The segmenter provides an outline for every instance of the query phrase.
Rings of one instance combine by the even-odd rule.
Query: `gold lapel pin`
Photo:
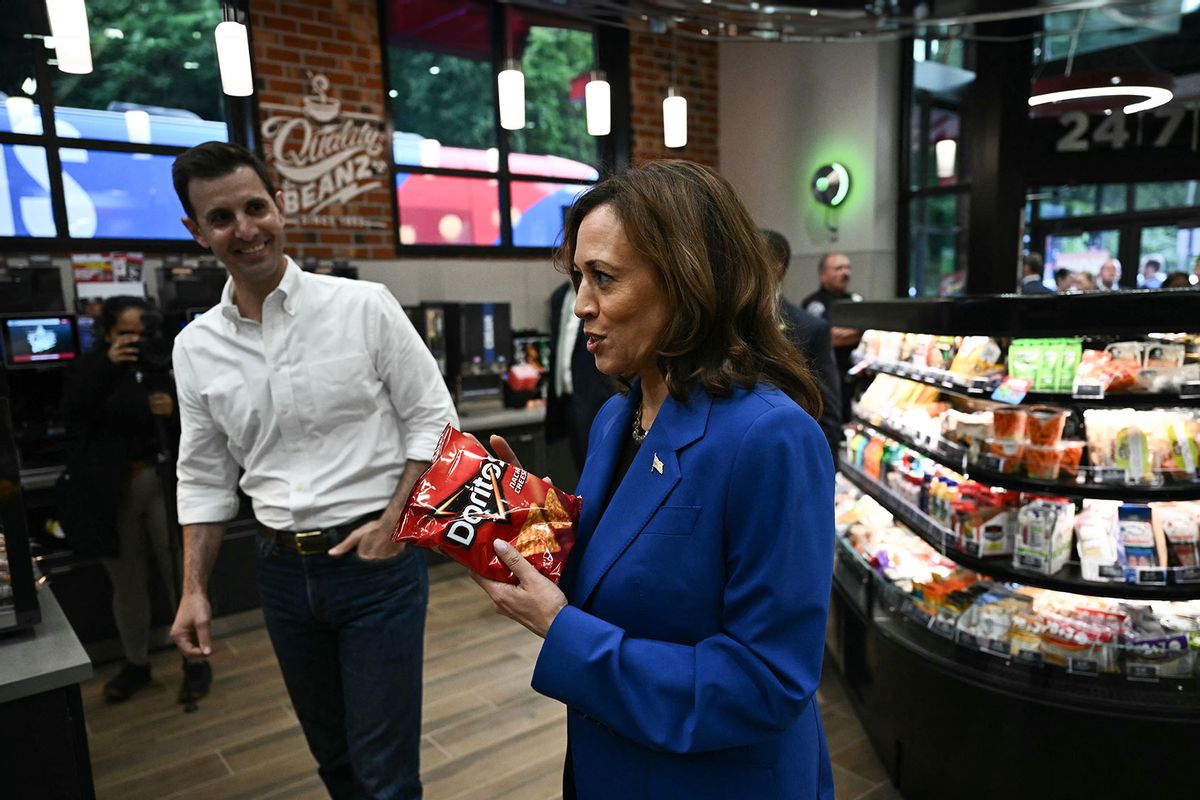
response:
[[[664,468],[663,464],[656,453],[653,455],[652,469],[659,474],[663,474]]]

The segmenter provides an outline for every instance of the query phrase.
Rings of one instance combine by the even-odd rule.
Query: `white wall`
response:
[[[793,258],[785,284],[785,294],[795,302],[817,288],[817,264],[821,253],[836,249],[849,255],[853,267],[852,288],[869,299],[894,298],[896,265],[895,242],[897,183],[898,43],[882,43],[724,43],[720,51],[720,165],[722,173],[736,186],[758,224],[781,231],[792,244]],[[813,199],[810,188],[815,169],[836,159],[851,170],[851,191],[842,208],[829,217],[838,227],[838,240],[831,243],[824,208]]]
[[[491,302],[509,302],[512,307],[512,324],[514,328],[533,328],[548,332],[549,320],[548,300],[552,291],[567,279],[565,275],[556,271],[550,258],[531,260],[433,259],[403,259],[354,263],[358,266],[360,278],[386,284],[404,306],[424,301]]]

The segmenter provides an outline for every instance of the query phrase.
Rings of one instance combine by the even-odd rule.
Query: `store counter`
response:
[[[6,790],[16,790],[16,796],[35,791],[39,796],[59,798],[91,798],[94,794],[86,731],[79,684],[92,676],[92,664],[52,592],[44,589],[38,595],[43,620],[30,631],[0,639],[0,732],[0,777]]]

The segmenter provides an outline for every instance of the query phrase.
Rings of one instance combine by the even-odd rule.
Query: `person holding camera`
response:
[[[71,490],[58,511],[74,551],[81,556],[98,556],[111,579],[114,616],[125,660],[118,674],[104,685],[104,697],[111,702],[124,701],[150,683],[149,646],[151,619],[150,574],[155,569],[173,602],[177,602],[165,491],[157,465],[159,456],[175,437],[174,404],[166,374],[170,361],[154,357],[167,348],[155,335],[147,337],[142,317],[162,321],[143,299],[130,295],[107,298],[100,311],[96,344],[69,372],[64,393],[64,413],[75,435]],[[205,694],[210,677],[205,661],[185,666],[184,687],[194,696]],[[152,372],[158,380],[147,380]]]

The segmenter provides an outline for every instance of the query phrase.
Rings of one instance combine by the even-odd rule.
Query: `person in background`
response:
[[[1120,263],[1116,258],[1112,258],[1105,261],[1100,268],[1096,279],[1097,288],[1102,291],[1115,291],[1120,289],[1119,282],[1121,274],[1121,268]]]
[[[818,421],[828,441],[836,463],[842,440],[840,411],[841,407],[841,378],[833,354],[830,326],[826,322],[791,303],[783,295],[783,283],[791,258],[790,242],[776,230],[762,229],[771,261],[779,307],[781,328],[791,343],[804,357],[812,370],[822,392],[822,412]]]
[[[230,273],[220,303],[190,323],[175,340],[174,359],[182,426],[179,463],[178,509],[184,535],[184,589],[171,636],[186,656],[211,652],[211,610],[206,590],[226,524],[238,511],[237,485],[250,497],[259,526],[256,569],[264,619],[296,714],[332,798],[421,798],[419,767],[423,637],[428,585],[423,554],[390,539],[412,484],[423,471],[446,424],[458,424],[451,398],[436,363],[394,296],[380,284],[305,272],[286,254],[282,192],[275,192],[261,160],[239,146],[210,141],[183,152],[173,163],[173,183],[186,214],[181,221],[196,241],[222,262]]]
[[[1084,292],[1091,291],[1095,291],[1099,288],[1095,276],[1090,272],[1085,269],[1075,273],[1073,288],[1077,291]]]
[[[1161,273],[1161,260],[1157,258],[1148,258],[1143,264],[1142,269],[1138,276],[1138,284],[1140,288],[1150,289],[1161,288],[1163,281],[1163,276]]]
[[[1034,252],[1021,255],[1022,275],[1019,291],[1022,294],[1052,294],[1055,292],[1043,284],[1043,261],[1040,254]]]
[[[499,538],[494,550],[519,581],[518,586],[475,577],[499,610],[544,639],[532,677],[533,689],[566,704],[568,732],[563,800],[649,800],[653,798],[771,798],[775,800],[833,800],[832,771],[814,694],[820,677],[833,554],[833,469],[819,425],[820,390],[800,357],[778,328],[776,286],[764,241],[729,183],[711,169],[690,162],[663,160],[606,179],[579,196],[569,213],[560,256],[578,290],[576,305],[598,370],[623,381],[628,393],[610,399],[594,421],[579,493],[586,498],[574,546],[557,587]],[[490,440],[501,459],[514,458],[501,436]]]
[[[1183,288],[1191,288],[1193,285],[1187,273],[1179,271],[1169,273],[1164,280],[1160,288],[1166,289]]]
[[[818,266],[819,289],[805,298],[800,306],[815,316],[831,324],[831,335],[835,359],[842,382],[841,388],[842,404],[840,411],[842,419],[849,419],[852,387],[846,376],[851,364],[851,354],[861,338],[862,331],[844,326],[832,325],[829,312],[833,304],[839,302],[859,302],[863,299],[861,295],[848,291],[852,273],[850,261],[845,254],[832,252],[821,256]]]
[[[546,414],[546,433],[547,443],[567,437],[576,470],[581,472],[586,458],[588,434],[595,415],[616,389],[611,380],[596,369],[594,360],[587,350],[586,341],[580,321],[573,312],[576,297],[574,288],[568,281],[553,291],[550,301],[550,345],[549,386]]]
[[[1056,269],[1054,273],[1056,288],[1058,292],[1066,292],[1074,288],[1074,273],[1065,267]]]
[[[77,555],[98,554],[112,585],[112,608],[125,662],[118,673],[103,686],[106,701],[123,702],[150,683],[151,573],[156,572],[173,603],[177,603],[177,580],[163,485],[156,458],[162,448],[173,449],[177,435],[172,395],[161,388],[151,391],[137,365],[147,302],[139,297],[119,296],[106,299],[98,309],[98,335],[93,349],[68,371],[63,398],[64,413],[73,432],[96,458],[96,475],[74,475],[74,480],[92,482],[87,500],[77,493],[72,499],[86,504],[86,519],[65,527]],[[204,659],[186,661],[179,699],[204,697],[211,682],[211,669]],[[170,441],[159,441],[154,417],[161,418],[162,432]],[[81,538],[88,530],[99,532],[100,542]],[[64,519],[73,515],[73,509],[59,509]]]

